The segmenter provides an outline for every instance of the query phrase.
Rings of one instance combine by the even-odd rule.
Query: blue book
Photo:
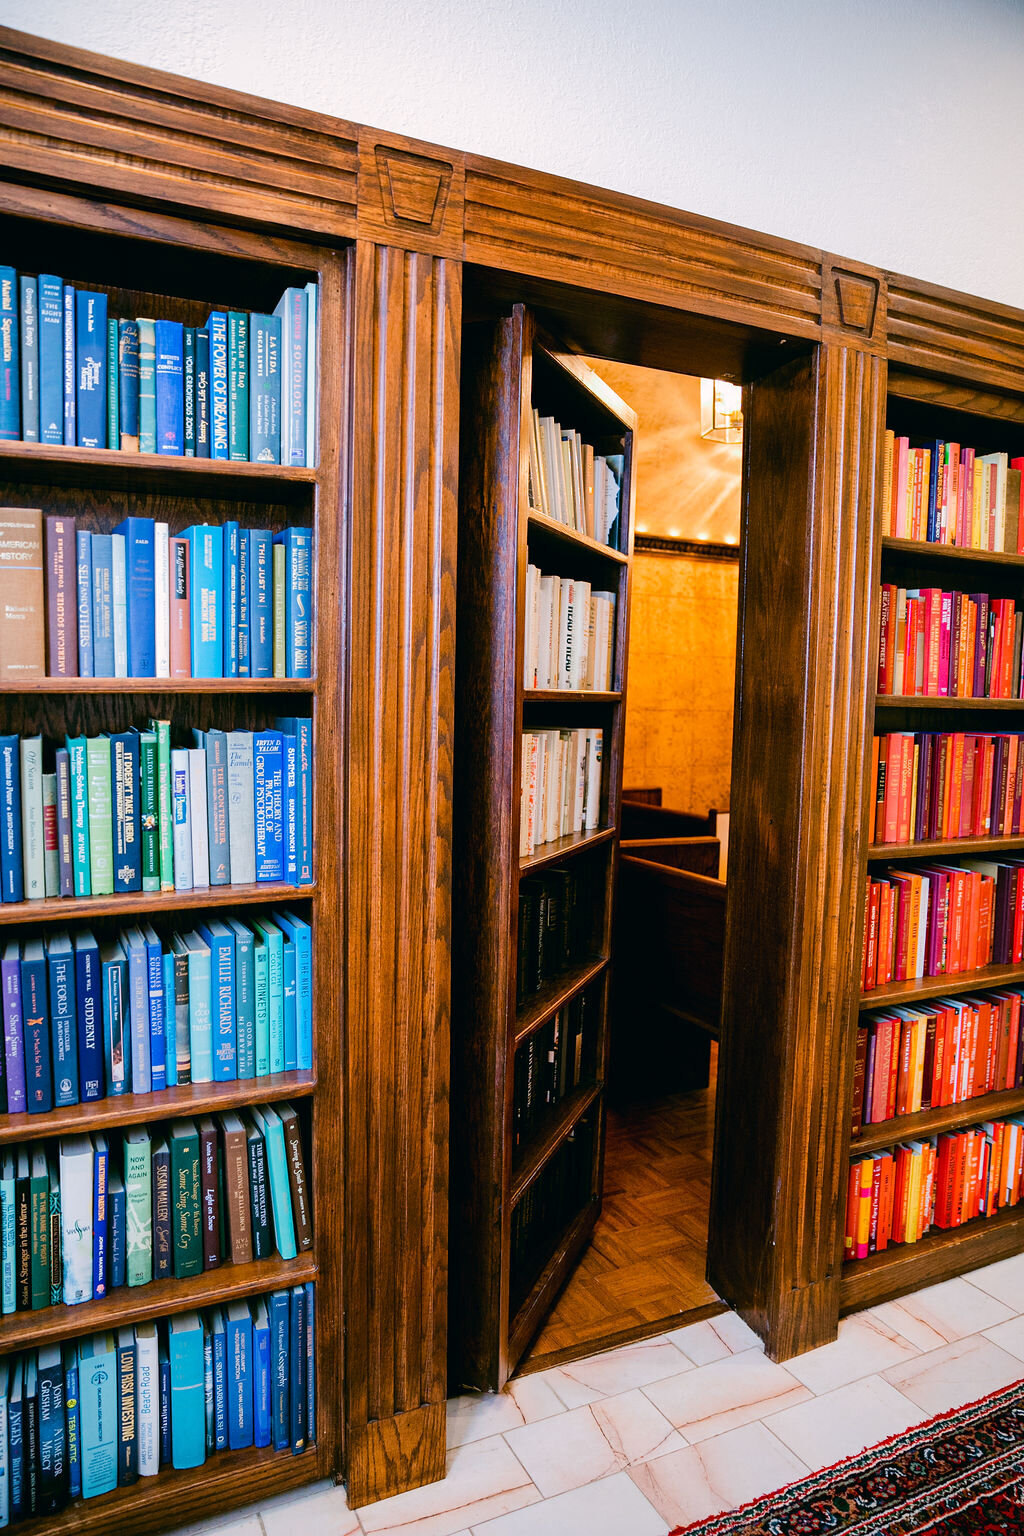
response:
[[[238,675],[247,678],[250,674],[249,629],[248,567],[249,551],[247,530],[240,529],[238,544]]]
[[[176,1047],[175,960],[173,952],[167,951],[162,954],[164,1030],[164,1049],[165,1081],[168,1088],[178,1086],[177,1052]]]
[[[284,877],[282,811],[282,733],[275,731],[254,732],[253,748],[254,760],[254,827],[256,851],[256,882],[282,882]]]
[[[247,1301],[236,1301],[228,1306],[225,1319],[227,1363],[227,1432],[229,1449],[234,1450],[251,1447],[254,1441],[253,1390],[253,1328]]]
[[[210,458],[210,354],[209,331],[204,328],[197,328],[196,333],[195,389],[196,393],[196,457]]]
[[[75,446],[77,441],[77,421],[76,417],[77,397],[77,383],[75,362],[76,320],[76,289],[65,283],[63,295],[63,443],[68,446]]]
[[[286,675],[291,678],[309,678],[312,674],[312,551],[313,537],[311,528],[292,527],[274,536],[274,543],[283,545],[285,552],[285,648]]]
[[[49,1112],[53,1107],[52,1071],[47,984],[47,962],[42,938],[29,938],[24,944],[20,968],[22,1019],[25,1061],[27,1106],[30,1113]]]
[[[307,1416],[306,1431],[308,1445],[316,1442],[316,1338],[315,1315],[315,1283],[309,1280],[305,1283],[306,1303],[307,1377]]]
[[[51,1039],[52,1046],[55,1108],[79,1103],[79,1073],[77,1055],[77,1034],[75,956],[70,933],[65,930],[50,938],[47,948]]]
[[[107,1293],[108,1244],[108,1213],[109,1149],[106,1135],[96,1132],[92,1136],[94,1150],[93,1219],[93,1299],[103,1299]]]
[[[206,1454],[212,1453],[215,1448],[215,1400],[213,1346],[208,1324],[204,1322],[204,1412],[205,1416],[204,1439]]]
[[[215,678],[223,675],[223,529],[221,525],[204,524],[189,526],[184,535],[189,542],[192,677],[197,678]]]
[[[152,1091],[151,1060],[150,1053],[151,1042],[149,1014],[149,955],[145,939],[140,928],[136,926],[125,929],[120,938],[127,954],[129,1004],[130,1010],[131,1072],[132,1092],[137,1093],[148,1093]]]
[[[8,1454],[10,1481],[10,1513],[12,1521],[19,1520],[28,1514],[28,1489],[25,1465],[25,1422],[23,1392],[24,1362],[22,1357],[14,1356],[12,1360],[7,1390],[8,1420]]]
[[[139,451],[140,437],[139,387],[140,379],[140,339],[138,322],[134,319],[123,319],[118,322],[119,344],[119,402],[120,448],[125,451]]]
[[[249,675],[255,678],[270,678],[273,674],[273,607],[272,534],[264,530],[246,530],[248,607],[249,663]]]
[[[84,735],[75,738],[65,737],[69,758],[71,797],[72,849],[74,896],[87,896],[91,894],[91,874],[88,805],[87,745]]]
[[[290,1363],[290,1304],[288,1290],[280,1290],[272,1293],[269,1302],[272,1433],[272,1442],[275,1450],[284,1450],[290,1447],[289,1369]]]
[[[251,1304],[252,1330],[253,1420],[253,1444],[260,1448],[270,1446],[272,1439],[271,1392],[271,1340],[269,1312],[264,1298],[255,1298]]]
[[[238,919],[229,916],[226,921],[234,937],[235,953],[235,1025],[237,1068],[237,1079],[252,1079],[255,1075],[255,986],[254,941],[251,929]]]
[[[24,897],[20,753],[19,736],[3,734],[0,738],[0,896],[3,902],[22,902]]]
[[[197,1083],[214,1081],[213,1021],[211,990],[212,974],[212,960],[210,948],[200,933],[192,932],[182,936],[188,953],[189,1030],[192,1082]]]
[[[228,1363],[226,1329],[223,1311],[219,1308],[212,1308],[208,1314],[208,1323],[213,1352],[214,1406],[214,1450],[228,1449]]]
[[[209,337],[210,413],[210,458],[227,460],[230,456],[228,408],[228,321],[226,312],[214,311],[209,315],[205,328]]]
[[[10,1505],[10,1466],[8,1432],[8,1392],[9,1380],[14,1362],[12,1357],[7,1357],[0,1360],[0,1527],[5,1527],[10,1524],[12,1516]]]
[[[87,530],[81,529],[76,531],[76,588],[79,654],[79,675],[83,677],[94,677],[92,567],[92,534]]]
[[[113,1162],[109,1168],[108,1183],[108,1291],[123,1288],[127,1285],[127,1200],[123,1178]]]
[[[137,733],[131,730],[110,735],[111,801],[111,818],[115,893],[140,891],[142,887],[140,788],[139,769],[139,739]]]
[[[235,989],[235,943],[233,931],[222,921],[212,920],[198,928],[210,951],[213,1072],[213,1081],[231,1081],[237,1077],[236,1062]]]
[[[138,1478],[137,1404],[136,1397],[137,1367],[137,1353],[134,1331],[131,1327],[121,1327],[117,1333],[118,1416],[119,1422],[118,1449],[118,1486],[131,1486]]]
[[[64,286],[61,278],[41,273],[38,279],[40,400],[40,441],[50,444],[62,444],[64,440]]]
[[[39,1407],[39,1460],[37,1502],[37,1515],[55,1514],[63,1508],[69,1496],[69,1479],[64,1367],[60,1344],[47,1344],[38,1351],[37,1384]]]
[[[229,311],[228,316],[228,423],[230,459],[248,461],[250,457],[249,436],[249,316],[247,312]]]
[[[272,1106],[253,1107],[252,1115],[264,1139],[267,1171],[270,1187],[270,1198],[276,1248],[281,1258],[288,1260],[296,1257],[297,1250],[284,1128],[280,1116]]]
[[[21,961],[21,949],[18,940],[11,940],[4,946],[0,960],[0,983],[3,993],[4,1067],[7,1088],[8,1113],[21,1113],[27,1110],[27,1099],[20,975]]]
[[[117,1485],[119,1425],[117,1379],[117,1352],[114,1334],[95,1334],[80,1341],[78,1349],[82,1472],[82,1494],[85,1499],[112,1491]]]
[[[156,344],[155,321],[149,318],[139,317],[137,321],[139,340],[139,450],[144,453],[157,453],[156,401]]]
[[[159,1423],[159,1458],[161,1466],[170,1467],[172,1460],[171,1421],[171,1389],[170,1360],[167,1346],[162,1330],[158,1336]]]
[[[92,581],[92,622],[94,673],[96,677],[111,677],[115,676],[113,596],[113,556],[111,535],[94,533],[91,539]]]
[[[298,757],[296,736],[282,732],[282,828],[284,880],[290,884],[296,884],[298,871],[297,780]]]
[[[311,929],[309,924],[288,910],[280,909],[273,912],[273,920],[289,938],[295,954],[296,996],[296,1063],[298,1070],[311,1070],[313,1063],[313,973]]]
[[[74,938],[77,1038],[80,1099],[84,1103],[103,1099],[105,1092],[105,1073],[103,1055],[103,1008],[100,952],[96,939],[89,930],[79,930]]]
[[[155,642],[155,544],[154,519],[147,517],[128,517],[113,530],[124,537],[127,600],[128,675],[132,677],[153,677],[156,671]]]
[[[185,326],[183,334],[183,439],[184,456],[194,457],[196,453],[196,395],[195,391],[196,343],[196,328]]]
[[[17,273],[13,267],[0,266],[0,440],[19,440],[22,434],[21,389],[21,368],[19,350],[19,297]]]
[[[250,406],[250,458],[257,462],[281,463],[281,321],[278,315],[252,314],[251,319]]]
[[[236,678],[239,674],[239,614],[240,610],[239,561],[240,531],[238,521],[228,520],[223,524],[223,589],[224,601],[223,676]]]
[[[164,960],[160,939],[150,923],[144,923],[142,929],[146,945],[148,961],[148,976],[151,1078],[153,1092],[161,1091],[168,1086],[166,1068],[166,1033],[164,975]]]
[[[64,1345],[63,1358],[65,1381],[65,1401],[67,1428],[69,1482],[69,1493],[72,1498],[81,1497],[82,1491],[81,1423],[79,1392],[79,1369],[77,1348],[74,1344]]]
[[[305,288],[290,287],[286,290],[274,311],[281,321],[281,464],[302,467],[306,462],[307,321],[308,307]]]
[[[154,322],[156,450],[159,454],[171,456],[184,456],[184,327],[180,322],[158,319]]]
[[[39,317],[38,312],[38,287],[36,277],[22,275],[19,279],[19,313],[20,329],[22,438],[26,441],[40,441]]]
[[[168,1344],[170,1385],[171,1459],[175,1469],[192,1468],[202,1465],[205,1460],[205,1417],[204,1348],[203,1328],[198,1313],[193,1311],[170,1318],[168,1326]]]
[[[284,734],[294,736],[296,741],[295,832],[297,874],[296,884],[311,884],[313,879],[313,768],[312,719],[308,717],[281,717],[275,720],[275,728]]]
[[[75,298],[76,439],[79,447],[107,447],[108,433],[107,388],[107,294],[78,289]]]
[[[296,1285],[290,1289],[290,1443],[293,1454],[299,1454],[306,1448],[306,1378],[307,1368],[306,1345],[306,1304],[305,1289],[303,1285]]]
[[[129,1001],[127,961],[120,944],[115,941],[100,948],[102,983],[105,1072],[108,1096],[120,1096],[130,1091],[131,1077]]]
[[[119,325],[116,318],[108,317],[107,326],[107,385],[106,394],[107,448],[120,451],[120,383],[119,352],[120,348]]]
[[[283,945],[283,994],[285,1071],[294,1071],[297,1067],[297,1025],[296,1002],[296,949],[294,943],[286,940]]]

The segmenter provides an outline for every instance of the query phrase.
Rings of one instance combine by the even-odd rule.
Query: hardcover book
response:
[[[44,565],[41,510],[0,507],[0,680],[10,683],[28,681],[45,675]]]

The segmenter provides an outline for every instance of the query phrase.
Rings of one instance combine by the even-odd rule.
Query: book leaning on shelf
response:
[[[897,437],[891,429],[885,435],[882,487],[882,535],[999,553],[1024,554],[1024,526],[1021,473],[1024,458],[1009,459],[1004,451],[981,456],[975,449],[936,439],[912,448],[909,437]]]
[[[197,1468],[219,1452],[266,1448],[299,1455],[316,1441],[317,1405],[315,1361],[316,1295],[313,1282],[261,1296],[102,1333],[5,1357],[0,1363],[0,1525],[56,1514],[75,1499],[97,1497],[160,1475],[162,1470]]]
[[[521,763],[520,856],[527,856],[539,846],[563,836],[597,829],[599,825],[602,784],[603,731],[598,727],[570,730],[550,730],[523,733]]]
[[[525,877],[519,882],[517,930],[517,1007],[521,1005],[545,984],[578,960],[585,951],[586,901],[579,901],[579,884],[577,872],[570,868],[557,868],[538,875]]]
[[[518,1047],[514,1057],[513,1114],[512,1142],[515,1149],[525,1146],[544,1123],[551,1111],[582,1083],[584,1071],[584,1053],[589,1050],[589,1001],[585,992],[567,1003]]]
[[[528,453],[528,504],[530,509],[585,534],[599,543],[617,549],[620,538],[621,489],[624,471],[623,454],[601,455],[592,446],[583,442],[578,432],[561,427],[553,417],[542,417],[534,407]]]
[[[616,598],[613,592],[592,591],[590,583],[577,579],[544,574],[532,563],[527,568],[524,649],[524,688],[609,691],[612,685]]]
[[[9,358],[0,395],[0,439],[166,455],[301,466],[315,464],[317,283],[287,288],[272,315],[214,308],[202,326],[188,326],[168,318],[114,317],[106,292],[77,287],[52,274],[18,274],[12,266],[0,266],[0,330]]]
[[[1020,733],[948,732],[893,732],[873,737],[871,779],[875,792],[874,841],[880,845],[913,841],[1019,835],[1021,828],[1021,805],[1024,788],[1024,752]]]

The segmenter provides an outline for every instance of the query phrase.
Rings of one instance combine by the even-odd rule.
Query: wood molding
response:
[[[851,263],[835,257],[824,257],[822,267],[822,331],[842,345],[884,353],[886,332],[888,288],[885,274],[872,267]]]
[[[1024,392],[1024,314],[1020,310],[904,277],[889,276],[887,342],[890,360],[938,375],[969,380]]]
[[[400,1413],[386,1420],[376,1420],[354,1426],[349,1451],[348,1507],[352,1508],[442,1479],[445,1475],[445,1404],[441,1402]]]
[[[680,538],[636,533],[634,537],[634,554],[662,554],[715,561],[738,562],[740,558],[739,544],[718,543],[706,540]]]
[[[360,238],[390,241],[402,247],[458,259],[462,255],[465,175],[464,156],[440,151],[436,147],[362,128],[359,136],[358,227]]]
[[[347,700],[349,761],[345,849],[347,1030],[345,1135],[346,1237],[343,1259],[347,1323],[345,1389],[350,1503],[358,1505],[421,1479],[421,1469],[443,1467],[446,1335],[452,733],[454,688],[455,569],[461,270],[446,260],[360,241],[356,246],[352,331],[351,431]],[[440,1444],[411,1446],[408,1434],[368,1430],[400,1416],[440,1437]],[[374,1444],[392,1447],[386,1487]]]

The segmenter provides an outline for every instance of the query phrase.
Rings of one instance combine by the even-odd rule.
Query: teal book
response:
[[[115,318],[107,318],[107,448],[121,450],[120,429],[119,321]]]
[[[270,1074],[270,1035],[269,962],[270,946],[262,932],[257,927],[254,932],[254,1017],[255,1073],[258,1078]]]
[[[157,453],[156,394],[156,333],[154,319],[139,318],[137,322],[139,335],[139,451],[143,453]]]
[[[245,312],[229,311],[228,316],[228,422],[230,459],[248,461],[250,456],[249,409],[249,315]]]
[[[199,1131],[193,1121],[177,1121],[172,1123],[170,1143],[171,1195],[171,1232],[174,1273],[177,1279],[193,1277],[203,1272],[202,1228],[201,1156]]]
[[[71,819],[74,896],[87,896],[91,894],[91,858],[89,832],[88,796],[87,740],[84,736],[64,738],[68,752],[71,792]]]
[[[141,847],[141,890],[157,893],[160,889],[157,736],[153,730],[135,732],[138,738],[139,766],[139,796]]]
[[[295,948],[296,992],[296,1065],[299,1070],[311,1070],[313,1063],[313,980],[312,939],[310,925],[289,911],[277,909],[272,914],[273,920],[290,939]]]
[[[170,721],[152,719],[149,723],[149,729],[156,737],[157,813],[160,890],[167,892],[174,891],[172,782],[171,763]]]
[[[198,932],[193,931],[183,936],[188,955],[189,1035],[190,1043],[191,1079],[193,1083],[214,1082],[214,1057],[212,991],[212,968],[210,947]]]
[[[37,1148],[31,1153],[29,1186],[31,1255],[30,1264],[32,1310],[39,1310],[50,1306],[50,1245],[49,1174],[45,1149]]]
[[[296,1257],[297,1251],[284,1132],[280,1117],[270,1105],[263,1108],[254,1107],[252,1112],[264,1137],[269,1177],[272,1213],[276,1246],[281,1258],[288,1259]]]
[[[213,1075],[214,1081],[230,1081],[236,1079],[235,953],[234,934],[228,925],[216,918],[200,925],[199,932],[210,950],[210,985]]]
[[[238,1079],[251,1079],[256,1075],[255,1060],[255,984],[254,939],[251,929],[236,918],[228,917],[226,921],[234,936],[235,956],[234,990],[235,995],[236,1070]]]
[[[16,1311],[16,1250],[15,1161],[13,1152],[5,1149],[0,1164],[0,1257],[0,1274],[2,1278],[2,1313],[6,1315]]]
[[[201,524],[189,527],[184,534],[188,541],[190,583],[191,653],[192,677],[197,678],[216,678],[223,676],[224,625],[223,544],[223,529],[221,525]]]
[[[297,1064],[296,1003],[296,952],[295,945],[287,936],[283,935],[283,984],[285,1071],[295,1071]]]
[[[269,1068],[271,1073],[283,1072],[285,1068],[284,970],[284,945],[282,931],[274,924],[264,920],[255,920],[254,926],[263,935],[268,947],[268,1004]]]
[[[116,1343],[112,1332],[83,1339],[78,1347],[82,1491],[83,1497],[89,1498],[112,1491],[117,1485],[119,1426],[117,1407],[118,1392]]]
[[[194,1311],[170,1319],[168,1327],[168,1346],[170,1370],[170,1401],[172,1464],[178,1470],[202,1466],[205,1460],[205,1417],[204,1350],[203,1327],[198,1313]]]
[[[228,321],[226,312],[212,311],[204,328],[209,337],[209,378],[210,458],[227,460],[230,456],[229,417],[229,366]]]
[[[87,739],[86,750],[88,797],[88,823],[91,894],[95,896],[112,894],[114,887],[111,754],[109,737],[105,734]]]
[[[280,463],[281,449],[281,321],[279,316],[253,314],[251,318],[250,419],[250,458],[256,462]]]
[[[149,1131],[144,1127],[135,1127],[124,1134],[124,1181],[126,1198],[127,1272],[127,1286],[132,1287],[150,1284],[153,1276],[152,1188],[151,1179],[151,1141]]]

